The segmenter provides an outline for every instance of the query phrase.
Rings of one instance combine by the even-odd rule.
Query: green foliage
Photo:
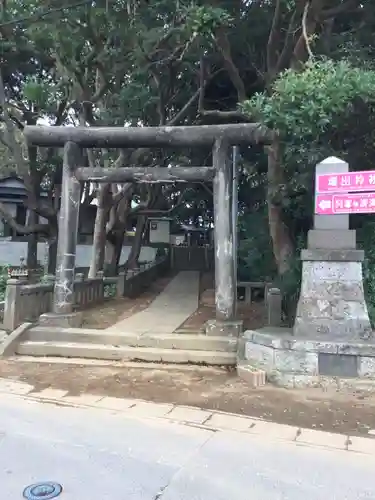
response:
[[[238,272],[240,280],[261,281],[267,281],[273,278],[276,273],[275,263],[268,228],[268,223],[266,215],[262,212],[257,212],[253,213],[246,213],[239,218]]]
[[[232,20],[230,15],[223,9],[204,5],[200,6],[192,5],[187,8],[185,12],[186,18],[186,28],[193,34],[198,34],[206,36],[209,36],[218,28],[225,25],[229,26]]]
[[[24,99],[32,103],[37,109],[41,109],[47,113],[53,107],[60,96],[58,94],[58,87],[52,82],[34,75],[27,75],[22,89],[22,94]]]
[[[336,61],[328,59],[309,61],[301,71],[289,69],[278,76],[269,92],[258,93],[242,105],[243,110],[256,120],[277,131],[281,139],[285,184],[280,186],[275,196],[284,211],[284,217],[292,234],[303,234],[311,227],[312,203],[311,189],[313,185],[314,169],[315,164],[326,156],[333,155],[350,159],[357,151],[361,163],[357,168],[365,169],[364,163],[373,157],[375,136],[374,132],[375,102],[375,70],[357,67],[345,59]],[[292,259],[289,272],[284,275],[279,285],[284,297],[284,308],[288,321],[292,321],[299,293],[301,270],[297,249],[296,257]],[[375,304],[375,254],[372,249],[375,242],[365,245],[368,256],[366,286],[369,304]]]
[[[316,142],[330,128],[338,126],[338,120],[351,113],[357,101],[362,101],[369,104],[375,102],[375,71],[358,68],[353,66],[345,60],[337,61],[327,59],[308,62],[305,68],[300,73],[289,68],[277,78],[272,88],[272,94],[259,93],[243,104],[243,110],[271,128],[278,130],[284,140],[294,142],[307,139]]]
[[[300,294],[302,271],[302,263],[300,259],[300,253],[302,249],[306,247],[306,243],[304,235],[299,235],[296,242],[295,252],[290,261],[288,271],[281,276],[278,276],[275,284],[281,291],[283,299],[283,319],[290,327],[293,326],[298,301]]]
[[[370,319],[372,326],[375,326],[375,222],[368,220],[357,232],[357,238],[359,246],[365,251],[365,259],[363,268],[364,286],[366,300]]]
[[[115,298],[117,293],[117,284],[113,283],[111,284],[105,284],[104,289],[104,297],[107,298]]]
[[[9,266],[0,266],[0,301],[3,301],[5,298],[6,286],[8,278],[8,270]]]

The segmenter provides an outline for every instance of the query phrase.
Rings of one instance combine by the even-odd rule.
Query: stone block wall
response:
[[[353,380],[362,379],[375,387],[375,342],[370,343],[297,339],[285,331],[277,333],[270,333],[266,328],[258,331],[247,331],[242,334],[238,355],[241,362],[246,362],[253,367],[264,370],[267,375],[267,380],[283,387],[296,387],[328,385],[335,385],[340,380]]]

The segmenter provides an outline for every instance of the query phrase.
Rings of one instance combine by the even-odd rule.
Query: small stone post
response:
[[[73,311],[74,301],[74,282],[77,236],[81,192],[80,185],[74,174],[74,169],[80,166],[82,155],[81,150],[74,142],[66,142],[64,151],[61,204],[59,218],[58,248],[57,256],[56,279],[54,289],[53,312],[45,314],[40,317],[40,322],[58,326],[73,326],[78,327],[82,324],[81,315]]]
[[[266,299],[267,307],[267,313],[268,325],[274,327],[280,327],[282,320],[282,297],[280,289],[276,288],[269,288],[267,292],[267,301]]]
[[[355,231],[349,229],[349,215],[314,215],[314,229],[308,232],[308,249],[302,251],[301,256],[303,263],[301,289],[293,332],[296,336],[312,338],[323,337],[327,340],[362,340],[372,338],[372,333],[363,288],[362,265],[364,258],[364,251],[356,249],[356,236]],[[331,174],[348,172],[348,164],[338,158],[330,157],[316,166],[316,174]]]
[[[5,295],[4,314],[4,318],[3,325],[5,330],[11,332],[20,325],[19,316],[19,308],[20,306],[19,301],[20,297],[21,287],[26,284],[26,280],[18,279],[11,279],[13,278],[7,280],[7,285]]]
[[[126,279],[127,275],[126,271],[123,271],[119,273],[118,282],[117,280],[116,296],[120,298],[125,296],[124,295],[126,284]]]
[[[213,335],[232,335],[239,336],[242,324],[235,319],[237,292],[237,285],[235,259],[233,245],[234,233],[233,220],[233,170],[231,156],[231,149],[224,140],[219,139],[214,143],[213,154],[213,165],[216,171],[214,182],[214,237],[215,259],[215,295],[216,317],[215,321],[208,321],[206,325],[206,333]]]

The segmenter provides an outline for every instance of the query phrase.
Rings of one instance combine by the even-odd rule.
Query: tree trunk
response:
[[[273,251],[276,262],[279,275],[281,276],[287,272],[290,268],[290,260],[294,252],[294,248],[290,233],[283,219],[283,211],[282,206],[279,200],[275,200],[276,193],[280,193],[280,188],[284,183],[283,167],[281,161],[281,153],[279,141],[276,138],[268,149],[268,185],[267,194],[268,210],[269,228],[273,246]]]
[[[56,236],[53,236],[49,241],[48,254],[48,274],[53,275],[55,275],[56,271],[57,255],[57,233],[56,231]]]
[[[143,241],[144,230],[146,225],[147,217],[143,216],[139,216],[137,220],[137,224],[134,238],[129,256],[126,263],[126,269],[132,269],[138,267],[138,261]]]
[[[106,254],[106,274],[109,276],[116,276],[117,274],[123,245],[125,226],[124,227],[116,229],[116,232],[112,234],[111,241],[107,241]]]
[[[124,224],[118,234],[118,239],[117,237],[116,242],[114,256],[114,262],[115,274],[117,275],[120,262],[121,256],[124,240],[124,235],[126,230],[126,226]]]
[[[26,264],[28,269],[36,269],[38,264],[37,256],[38,234],[35,232],[30,234],[28,237],[27,252],[27,262]],[[30,210],[29,215],[28,225],[32,225],[32,226],[37,224],[39,218],[36,212]]]
[[[106,249],[106,269],[109,276],[115,276],[117,273],[120,261],[124,238],[124,234],[126,230],[127,215],[128,215],[130,207],[132,195],[132,191],[129,191],[126,196],[119,201],[118,205],[111,208],[110,219],[107,225],[107,240],[109,244]],[[108,234],[108,229],[111,233]]]
[[[93,241],[91,262],[88,277],[94,279],[99,271],[103,270],[105,254],[106,236],[106,225],[109,211],[107,195],[108,195],[109,185],[105,185],[100,187],[99,191],[97,211],[95,220]]]

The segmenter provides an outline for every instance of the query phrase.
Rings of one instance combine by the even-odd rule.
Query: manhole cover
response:
[[[60,484],[52,482],[46,482],[42,483],[39,483],[31,485],[25,488],[23,493],[23,497],[28,500],[37,500],[41,499],[46,500],[52,499],[60,495],[62,491],[62,487]]]

